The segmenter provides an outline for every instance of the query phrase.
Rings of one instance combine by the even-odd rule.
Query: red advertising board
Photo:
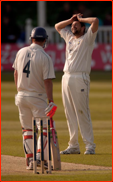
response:
[[[92,70],[112,70],[112,45],[110,44],[95,44],[95,47],[92,56],[92,60],[91,64]],[[1,47],[1,68],[2,72],[4,69],[5,71],[9,70],[13,70],[12,65],[15,59],[15,58],[17,51],[23,47],[27,46],[29,45],[23,44],[2,44]],[[55,70],[63,70],[64,65],[65,61],[65,44],[49,44],[45,50],[51,57],[53,61]]]

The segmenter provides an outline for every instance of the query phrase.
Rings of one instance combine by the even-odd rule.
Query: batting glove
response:
[[[57,107],[53,102],[50,102],[48,106],[45,110],[46,117],[47,116],[51,117],[50,118],[55,114]]]

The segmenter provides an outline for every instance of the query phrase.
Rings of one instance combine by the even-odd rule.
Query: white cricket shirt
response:
[[[19,91],[25,91],[35,93],[46,93],[46,92],[44,84],[44,80],[48,79],[52,79],[55,78],[54,68],[53,67],[53,63],[50,57],[44,50],[41,46],[38,45],[33,43],[29,46],[21,49],[19,50],[16,56],[16,58],[12,67],[18,72],[17,89]]]
[[[65,28],[60,31],[61,37],[65,40],[66,44],[66,59],[63,71],[66,73],[87,72],[86,73],[90,74],[91,68],[91,57],[94,46],[94,42],[96,37],[97,32],[93,33],[90,26],[86,34],[82,36],[79,38],[75,39],[74,35],[73,34],[70,30],[68,30]]]

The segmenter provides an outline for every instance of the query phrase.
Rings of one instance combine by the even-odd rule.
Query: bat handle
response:
[[[50,127],[53,128],[54,128],[53,122],[53,118],[51,116],[50,121]]]

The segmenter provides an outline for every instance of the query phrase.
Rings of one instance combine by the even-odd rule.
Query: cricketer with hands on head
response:
[[[55,28],[64,40],[65,40],[66,44],[66,59],[63,71],[64,71],[64,74],[62,78],[62,97],[64,108],[65,113],[70,137],[70,142],[69,140],[68,146],[66,150],[59,152],[62,154],[80,154],[80,149],[78,141],[78,127],[79,127],[82,138],[85,145],[86,150],[83,154],[95,154],[95,148],[96,146],[94,142],[94,138],[93,133],[92,124],[89,107],[89,99],[90,81],[91,61],[91,57],[94,46],[94,43],[97,33],[99,21],[98,18],[94,17],[83,18],[83,14],[79,13],[80,14],[75,14],[69,19],[55,24]],[[85,23],[87,23],[91,24],[89,28],[88,29],[87,33],[85,33]],[[71,27],[71,31],[65,27],[72,23]]]
[[[13,65],[14,71],[14,78],[17,89],[17,94],[15,98],[15,103],[18,107],[19,112],[19,116],[23,134],[23,145],[26,161],[26,165],[27,165],[26,169],[31,170],[33,170],[33,149],[32,126],[32,117],[42,117],[47,115],[51,117],[54,115],[57,108],[53,101],[53,86],[52,81],[55,77],[53,63],[50,57],[44,50],[45,44],[48,37],[48,36],[45,29],[41,27],[37,27],[32,30],[30,38],[31,40],[31,45],[23,48],[18,51]],[[43,119],[43,123],[44,157],[44,161],[45,159],[44,167],[46,168],[48,167],[47,160],[47,128],[46,119]],[[36,159],[37,157],[37,166],[40,166],[41,162],[40,161],[40,146],[41,148],[40,139],[40,135],[37,142],[38,149]],[[38,130],[40,130],[40,126],[39,119],[36,119],[36,124],[38,128]],[[49,103],[48,105],[47,100],[48,98]]]

